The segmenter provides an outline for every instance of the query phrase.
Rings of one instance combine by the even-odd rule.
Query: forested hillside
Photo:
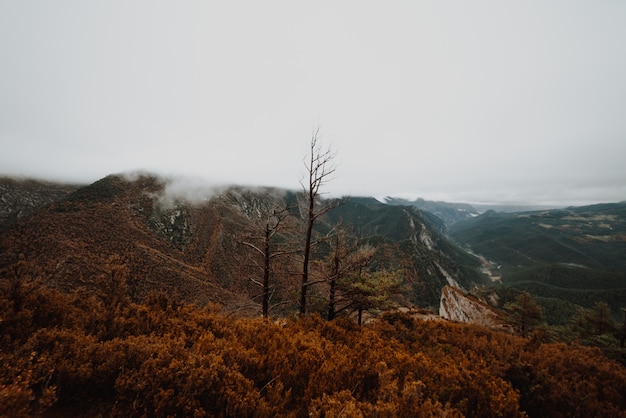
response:
[[[626,308],[626,203],[614,203],[545,211],[517,213],[510,214],[489,212],[470,220],[454,225],[450,230],[451,237],[474,252],[483,256],[492,263],[492,270],[500,276],[504,286],[527,291],[541,298],[552,321],[567,321],[567,316],[576,312],[567,303],[590,309],[599,302],[608,303],[615,320],[623,319],[622,308]]]
[[[538,314],[526,325],[525,316],[534,306],[508,305],[509,322],[520,335],[469,325],[419,319],[433,317],[432,312],[419,307],[437,307],[442,287],[449,285],[470,289],[484,280],[477,271],[480,262],[444,237],[442,220],[412,207],[390,206],[365,197],[315,202],[330,209],[315,224],[306,314],[297,316],[302,260],[303,213],[307,213],[299,193],[269,188],[232,187],[194,196],[173,189],[167,180],[141,174],[132,178],[112,176],[34,205],[32,211],[5,221],[0,238],[0,385],[0,416],[156,416],[285,417],[324,416],[375,417],[626,416],[626,371],[621,350],[609,353],[623,363],[614,362],[598,349],[580,346],[574,338],[559,340],[550,329],[542,328]],[[592,315],[580,316],[580,336],[606,340],[616,330]],[[425,316],[402,313],[397,307],[411,307]]]
[[[0,269],[7,269],[24,257],[31,275],[42,274],[47,283],[61,289],[72,290],[80,286],[91,287],[109,264],[122,265],[130,271],[129,289],[138,301],[154,290],[165,291],[189,303],[219,303],[229,309],[256,315],[261,308],[259,283],[263,275],[261,253],[265,221],[275,222],[274,211],[282,211],[284,218],[269,243],[273,252],[271,270],[272,304],[278,316],[296,308],[304,226],[301,203],[298,193],[268,188],[224,188],[191,198],[183,193],[174,194],[167,180],[145,175],[132,178],[110,176],[54,201],[31,214],[6,224],[0,240]],[[371,253],[361,271],[370,273],[381,272],[397,275],[402,291],[392,292],[397,304],[437,307],[441,288],[453,282],[468,289],[483,280],[474,268],[479,262],[453,245],[438,231],[437,219],[413,209],[343,199],[328,202],[334,209],[316,223],[311,279],[319,284],[311,287],[309,308],[323,313],[327,308],[329,264],[334,243],[331,238],[341,229],[345,237],[343,245],[352,248],[352,252]]]

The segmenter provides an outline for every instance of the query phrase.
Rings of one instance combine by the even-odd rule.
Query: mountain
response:
[[[260,290],[251,279],[259,278],[258,261],[242,242],[258,238],[264,208],[289,207],[292,213],[280,240],[298,245],[303,225],[298,209],[298,193],[270,188],[250,188],[233,187],[207,192],[204,197],[193,199],[172,193],[170,181],[149,175],[130,177],[112,175],[86,186],[57,193],[27,214],[6,220],[0,240],[0,271],[9,272],[19,270],[20,274],[39,279],[57,288],[69,291],[82,287],[96,289],[105,282],[125,286],[135,299],[140,300],[157,291],[173,295],[183,301],[201,305],[215,303],[240,312],[258,312]],[[376,249],[370,269],[403,271],[403,293],[395,296],[401,304],[437,307],[442,287],[451,284],[468,289],[484,281],[476,271],[478,260],[451,243],[441,232],[441,220],[413,207],[389,206],[373,200],[355,198],[330,202],[335,208],[317,224],[318,234],[322,235],[331,230],[340,221],[350,229],[361,242]],[[274,267],[274,301],[285,314],[295,305],[301,260],[293,255],[278,258]],[[323,245],[315,255],[314,263],[322,263],[325,255]],[[311,298],[324,298],[324,283]],[[312,303],[312,309],[322,309]]]
[[[509,213],[518,212],[545,211],[545,210],[560,209],[565,206],[553,205],[525,204],[510,204],[504,203],[500,204],[492,203],[474,203],[471,205],[481,213],[492,210],[492,211]]]
[[[540,211],[513,213],[501,213],[489,211],[477,217],[453,225],[449,231],[450,237],[473,252],[484,257],[497,267],[497,271],[506,285],[525,290],[542,297],[565,300],[588,308],[598,301],[608,302],[617,318],[621,314],[620,309],[626,305],[626,202]]]
[[[183,300],[198,303],[219,302],[223,300],[238,300],[237,294],[230,292],[214,280],[207,280],[208,273],[200,267],[201,260],[190,261],[191,254],[183,254],[176,246],[176,240],[167,236],[167,231],[159,230],[159,222],[165,220],[170,226],[169,230],[179,232],[180,213],[173,211],[157,211],[155,201],[165,185],[155,178],[144,177],[132,182],[117,176],[110,176],[85,187],[79,188],[62,199],[55,201],[6,227],[0,241],[0,269],[12,269],[22,260],[27,261],[22,274],[41,279],[47,283],[65,290],[72,290],[82,286],[94,289],[104,276],[113,276],[117,270],[122,269],[130,292],[139,298],[155,290],[176,294]],[[184,227],[178,235],[184,236]],[[205,219],[196,219],[199,224]]]
[[[0,227],[4,224],[25,216],[48,204],[61,199],[65,197],[80,187],[77,185],[53,183],[29,179],[16,179],[5,177],[0,177]]]
[[[386,197],[380,200],[389,205],[413,206],[419,209],[433,214],[441,219],[446,226],[451,226],[459,222],[471,219],[484,212],[491,211],[510,213],[515,212],[524,212],[555,209],[558,206],[548,205],[514,204],[464,203],[453,203],[442,201],[431,201],[420,198],[412,200],[396,197]]]
[[[479,215],[480,212],[470,204],[462,203],[451,203],[440,201],[428,201],[421,198],[410,200],[394,197],[387,197],[382,200],[389,205],[413,206],[423,211],[431,213],[441,219],[446,226],[450,226],[458,222],[462,222],[463,221]]]
[[[482,262],[446,238],[442,219],[415,207],[386,205],[369,198],[346,198],[321,201],[333,208],[317,221],[311,274],[310,303],[310,315],[295,319],[297,302],[304,212],[299,193],[266,187],[184,188],[181,183],[145,174],[131,177],[109,176],[87,186],[49,193],[43,183],[32,186],[25,204],[14,205],[8,194],[3,201],[11,214],[0,228],[0,390],[0,416],[28,417],[33,416],[340,416],[626,416],[624,349],[616,348],[621,335],[608,327],[590,336],[574,330],[571,338],[550,342],[555,337],[538,326],[528,338],[515,335],[514,316],[487,305],[500,298],[491,288],[475,287],[472,292],[459,291],[485,283],[477,270]],[[333,245],[344,232],[372,260],[355,275],[379,281],[400,277],[403,281],[389,292],[398,310],[385,303],[374,307],[386,311],[361,327],[349,318],[321,319],[328,294],[328,266],[335,267]],[[259,256],[268,219],[280,213],[271,268],[273,322],[259,317]],[[373,281],[364,280],[351,288],[367,299]],[[595,219],[579,226],[600,221],[599,214],[572,211],[567,217]],[[616,214],[601,221],[617,230],[621,214]],[[418,307],[438,306],[445,319]],[[580,346],[583,337],[604,350]],[[483,222],[499,215],[491,213],[471,221]]]
[[[341,222],[350,224],[358,236],[365,237],[375,245],[386,244],[380,248],[390,248],[379,258],[385,268],[403,268],[406,276],[411,278],[410,301],[420,306],[437,308],[442,287],[451,285],[468,290],[485,282],[485,278],[478,272],[479,260],[448,240],[443,232],[444,226],[440,219],[427,212],[421,211],[412,206],[396,206],[386,205],[369,198],[347,198],[328,214],[328,220],[333,224]]]

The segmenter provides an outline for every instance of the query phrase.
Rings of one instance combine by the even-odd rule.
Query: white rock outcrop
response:
[[[456,287],[450,286],[445,286],[442,290],[439,311],[440,316],[451,321],[476,324],[492,328],[501,328],[505,327],[505,323],[501,315],[497,310],[478,298],[464,292]]]

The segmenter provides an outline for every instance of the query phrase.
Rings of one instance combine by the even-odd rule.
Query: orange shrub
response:
[[[545,344],[471,325],[418,321],[399,313],[387,314],[371,326],[359,327],[346,319],[328,322],[316,315],[279,324],[267,320],[226,317],[212,308],[199,308],[176,303],[164,294],[154,295],[142,306],[122,297],[83,291],[67,295],[38,284],[25,293],[0,293],[2,339],[0,343],[0,415],[145,416],[289,417],[312,416],[394,417],[505,417],[626,416],[626,368],[606,358],[599,350],[564,344]],[[22,298],[16,311],[11,294]]]

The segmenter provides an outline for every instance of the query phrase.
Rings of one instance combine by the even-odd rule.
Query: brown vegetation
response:
[[[240,208],[260,213],[252,198],[240,205],[207,204],[200,207],[160,207],[155,197],[164,187],[155,178],[141,177],[133,182],[110,176],[3,228],[0,241],[0,416],[139,416],[295,417],[314,416],[373,417],[626,416],[626,370],[597,349],[571,344],[547,344],[528,327],[529,339],[476,326],[416,320],[400,312],[390,312],[363,327],[343,317],[328,322],[315,314],[295,319],[298,305],[298,257],[276,257],[271,264],[271,287],[279,303],[291,304],[291,308],[270,313],[279,323],[254,316],[269,312],[253,301],[260,291],[254,285],[261,263],[241,249],[259,247],[254,235],[263,224]],[[362,248],[363,258],[334,251],[332,245],[316,255],[310,289],[309,311],[328,312],[332,286],[323,281],[335,277],[333,316],[346,310],[384,309],[401,273],[405,284],[425,284],[409,254],[405,244],[380,240]],[[594,312],[582,312],[578,324],[590,338],[600,338],[614,327],[606,325],[603,305]],[[276,253],[277,247],[261,254],[291,254],[291,246]],[[232,199],[248,199],[232,190]]]
[[[127,293],[127,273],[123,265],[108,266],[109,272],[98,279],[95,289],[62,293],[40,283],[36,278],[21,275],[27,261],[21,260],[16,270],[5,272],[0,300],[0,364],[0,416],[137,416],[302,417],[306,416],[391,417],[462,417],[536,416],[549,417],[584,416],[626,416],[626,368],[606,358],[599,350],[572,344],[547,344],[470,325],[415,320],[401,313],[389,313],[370,326],[360,327],[348,320],[325,321],[316,315],[275,323],[267,320],[229,317],[210,307],[201,308],[176,302],[164,293],[154,293],[141,304],[132,302]]]

